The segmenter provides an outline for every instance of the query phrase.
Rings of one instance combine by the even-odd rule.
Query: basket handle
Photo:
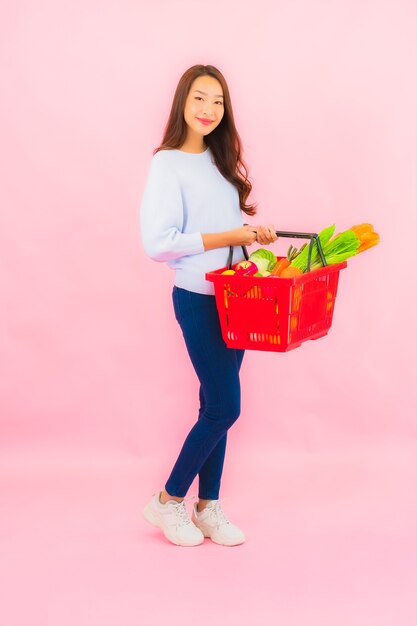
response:
[[[310,242],[308,251],[307,268],[306,272],[310,271],[311,258],[314,242],[315,242],[320,258],[322,262],[323,266],[328,266],[324,255],[319,237],[317,233],[294,232],[290,231],[276,231],[276,235],[279,237],[286,237],[293,238],[310,239]],[[227,268],[231,270],[233,255],[233,246],[230,246],[228,258],[227,263]],[[249,255],[245,246],[241,246],[244,255],[247,261],[249,259]]]
[[[234,247],[232,246],[230,246],[229,251],[227,262],[227,268],[230,269],[231,269],[233,258],[233,253]],[[246,260],[250,259],[249,258],[249,254],[245,246],[241,246],[242,250]]]

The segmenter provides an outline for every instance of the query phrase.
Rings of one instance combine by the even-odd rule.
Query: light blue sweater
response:
[[[204,251],[202,233],[215,233],[240,228],[243,224],[237,189],[222,176],[215,164],[209,147],[204,153],[193,154],[176,149],[158,151],[152,158],[140,208],[140,218],[141,234],[145,251],[154,261],[166,262],[175,272],[174,285],[201,294],[214,294],[213,284],[205,279],[206,272],[226,266],[229,248],[225,247]],[[237,246],[234,250],[233,262],[243,260],[242,250]]]

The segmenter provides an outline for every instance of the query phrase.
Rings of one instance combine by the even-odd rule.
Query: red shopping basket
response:
[[[223,271],[231,268],[233,251],[231,247],[227,266],[206,274],[206,279],[213,282],[223,338],[229,348],[233,348],[283,352],[299,347],[303,341],[324,337],[329,331],[332,321],[340,270],[347,266],[346,262],[327,266],[317,234],[282,231],[276,231],[278,236],[310,239],[308,262],[309,269],[313,243],[315,242],[324,266],[294,278],[241,276],[242,275],[222,275]],[[249,256],[245,247],[242,247],[245,257]]]

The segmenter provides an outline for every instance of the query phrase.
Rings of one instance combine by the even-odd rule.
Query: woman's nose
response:
[[[210,115],[212,112],[212,105],[208,104],[210,103],[205,103],[203,107],[203,113],[206,115]]]

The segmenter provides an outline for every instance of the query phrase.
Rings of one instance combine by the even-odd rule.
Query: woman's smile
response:
[[[197,120],[201,122],[201,123],[205,125],[209,125],[213,123],[213,120],[208,119],[200,118],[197,117]]]

